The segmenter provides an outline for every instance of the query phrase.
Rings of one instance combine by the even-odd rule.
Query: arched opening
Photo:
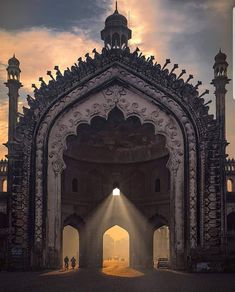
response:
[[[74,257],[76,261],[75,262],[75,268],[79,267],[79,234],[78,230],[73,227],[69,225],[68,225],[63,228],[63,267],[66,268],[65,265],[66,259],[65,261],[66,256],[68,258],[69,268],[69,269],[72,268],[72,258]]]
[[[231,213],[227,215],[227,231],[230,233],[235,233],[235,212],[231,212]]]
[[[121,39],[121,43],[122,47],[123,48],[127,46],[127,39],[125,35],[122,35]]]
[[[112,36],[112,47],[115,48],[120,48],[120,35],[118,33],[114,33]]]
[[[160,179],[156,178],[158,179],[155,179],[155,192],[160,192],[161,190],[160,183]]]
[[[105,40],[107,46],[108,45],[110,49],[111,47],[111,37],[112,36],[108,35]]]
[[[169,267],[170,249],[169,234],[169,230],[168,226],[165,225],[155,230],[153,240],[153,256],[154,268],[165,268]]]
[[[78,180],[75,178],[73,178],[72,183],[72,191],[74,192],[78,192]]]
[[[227,192],[233,192],[233,180],[231,179],[227,179]]]
[[[2,188],[3,192],[7,192],[7,181],[5,178],[2,183]]]
[[[129,236],[128,232],[124,229],[117,225],[115,225],[106,231],[103,236],[103,267],[108,269],[113,270],[121,268],[125,268],[129,266]]]

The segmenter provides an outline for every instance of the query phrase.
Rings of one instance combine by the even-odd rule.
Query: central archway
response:
[[[103,268],[105,268],[111,270],[119,267],[124,268],[129,267],[129,248],[130,250],[129,236],[128,232],[124,229],[117,225],[115,225],[106,231],[103,236]]]

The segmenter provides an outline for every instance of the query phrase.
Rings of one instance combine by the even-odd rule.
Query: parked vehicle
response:
[[[169,260],[166,258],[158,258],[157,267],[158,269],[163,268],[169,268]]]

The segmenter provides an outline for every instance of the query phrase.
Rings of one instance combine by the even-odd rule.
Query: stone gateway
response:
[[[226,211],[226,168],[228,164],[225,151],[227,143],[225,133],[225,88],[228,83],[226,55],[220,51],[215,58],[213,83],[215,87],[216,105],[216,118],[208,113],[209,108],[203,97],[208,91],[199,94],[200,81],[195,85],[191,84],[192,74],[184,79],[185,70],[176,76],[177,63],[169,70],[170,59],[163,66],[154,61],[154,56],[147,58],[137,49],[131,53],[128,43],[132,33],[128,26],[127,20],[117,9],[106,20],[101,35],[104,45],[101,53],[93,49],[94,57],[86,53],[85,60],[79,58],[77,63],[63,73],[55,66],[55,77],[49,70],[47,74],[52,78],[47,85],[42,77],[40,89],[34,86],[34,97],[28,96],[28,107],[23,107],[23,113],[17,121],[18,101],[18,92],[21,86],[19,62],[15,56],[9,60],[7,86],[9,90],[9,128],[7,174],[8,213],[9,223],[6,237],[7,255],[6,264],[9,269],[57,269],[63,265],[63,228],[69,224],[79,231],[79,263],[81,267],[102,267],[102,243],[104,233],[112,226],[119,225],[130,234],[130,267],[153,268],[153,232],[164,225],[169,227],[169,260],[172,269],[196,270],[203,261],[219,268],[228,257]],[[109,213],[112,189],[118,186],[128,215],[123,217],[118,205]]]

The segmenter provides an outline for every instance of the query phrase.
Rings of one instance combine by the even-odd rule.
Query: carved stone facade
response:
[[[227,253],[232,255],[234,259],[235,255],[235,219],[234,221],[235,215],[235,160],[233,159],[229,159],[227,160],[226,169],[226,181],[227,185],[226,202],[226,221],[227,231],[226,229],[227,237],[227,245],[226,243],[227,249]]]
[[[56,65],[56,78],[49,70],[48,74],[53,79],[47,84],[40,77],[41,85],[39,89],[33,84],[35,97],[28,96],[28,108],[23,108],[24,114],[18,122],[14,139],[10,145],[9,168],[8,176],[9,180],[11,232],[9,239],[9,262],[12,268],[57,268],[61,266],[62,234],[63,227],[69,223],[79,230],[81,238],[80,262],[85,266],[101,267],[102,262],[101,247],[103,234],[111,225],[119,224],[129,232],[132,252],[139,255],[139,261],[134,256],[129,260],[133,266],[153,266],[152,252],[153,231],[164,225],[168,224],[170,232],[170,257],[171,267],[175,269],[196,269],[196,264],[202,261],[212,262],[216,259],[222,262],[226,253],[225,186],[225,150],[226,142],[222,136],[217,120],[207,112],[209,108],[202,97],[208,92],[199,94],[198,89],[200,82],[195,86],[189,84],[192,75],[183,81],[184,69],[178,77],[174,72],[176,65],[170,72],[166,67],[170,60],[163,65],[153,63],[154,57],[147,59],[136,49],[132,54],[125,41],[122,46],[104,47],[101,54],[94,50],[94,59],[86,54],[86,62],[79,59],[78,64],[68,69],[62,74]],[[135,181],[129,189],[133,189],[136,181],[144,193],[132,198],[132,203],[141,213],[142,223],[132,229],[131,224],[118,214],[108,217],[104,208],[105,219],[99,218],[102,223],[100,229],[91,224],[93,213],[88,211],[97,209],[101,201],[96,198],[92,200],[85,199],[87,187],[83,189],[81,198],[75,198],[74,207],[71,201],[72,195],[66,195],[68,176],[72,168],[80,167],[85,170],[78,173],[82,178],[90,162],[98,170],[89,173],[98,181],[103,181],[101,189],[105,189],[103,177],[98,174],[102,170],[108,183],[108,172],[113,173],[113,180],[120,178],[120,169],[132,172],[134,163],[144,170],[135,174]],[[127,159],[122,158],[118,161],[117,157],[108,163],[113,167],[107,168],[107,155],[103,160],[95,154],[85,159],[75,151],[71,151],[72,139],[81,147],[81,127],[87,128],[82,133],[90,133],[88,129],[100,119],[111,126],[106,128],[113,129],[111,116],[115,117],[115,112],[123,117],[122,123],[125,129],[134,123],[134,119],[138,119],[138,139],[134,140],[138,149],[132,150],[134,144],[126,137],[122,136],[124,141],[120,141],[120,132],[115,145],[107,139],[92,146],[95,152],[98,147],[112,149],[116,144],[120,151],[125,151]],[[161,198],[151,191],[152,173],[148,180],[142,179],[148,176],[148,169],[154,169],[154,164],[170,174],[163,183],[165,190],[164,207],[160,208]],[[145,238],[145,246],[137,243],[142,241],[138,234]],[[154,131],[147,136],[144,132],[153,127]],[[152,201],[144,199],[147,192]],[[127,187],[126,196],[132,196]],[[103,202],[109,198],[102,194]],[[119,14],[115,12],[115,21]],[[113,140],[114,134],[110,131]]]

